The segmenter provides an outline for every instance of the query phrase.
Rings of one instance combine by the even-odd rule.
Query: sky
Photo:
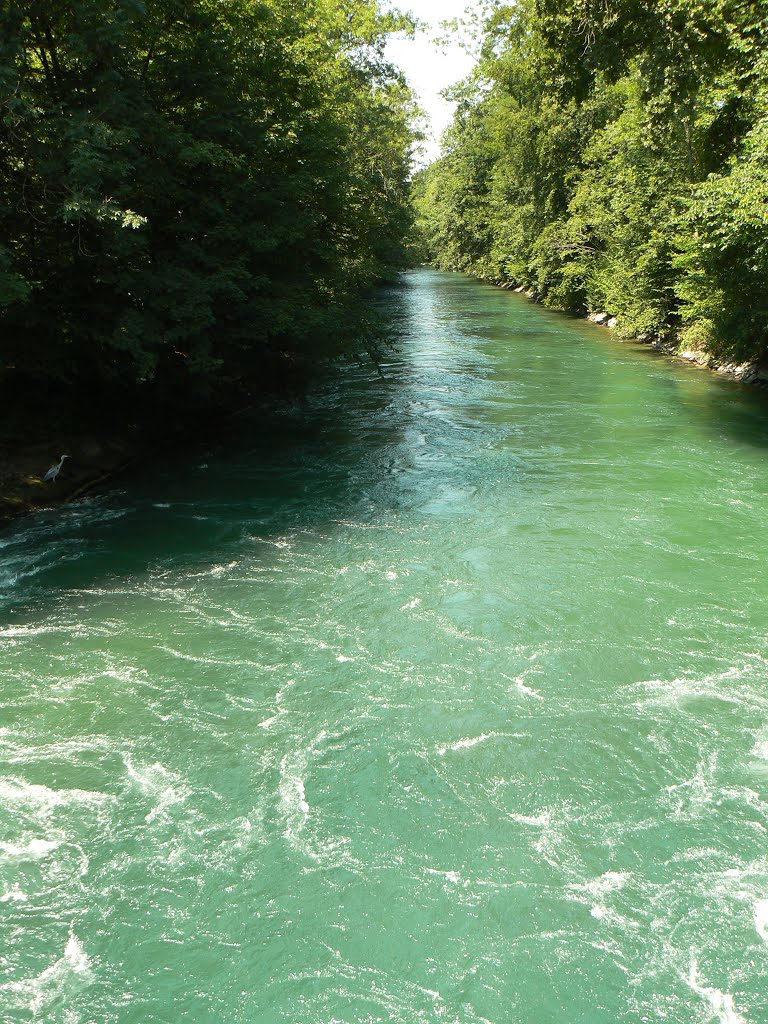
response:
[[[473,66],[473,59],[456,44],[439,48],[430,41],[432,36],[446,34],[440,27],[441,22],[463,16],[469,0],[393,0],[381,5],[411,12],[420,22],[426,22],[428,26],[417,34],[415,40],[393,39],[387,45],[387,56],[403,70],[429,120],[428,135],[424,145],[424,152],[417,163],[421,165],[429,162],[439,154],[439,136],[451,121],[454,105],[439,97],[440,91],[466,76]]]

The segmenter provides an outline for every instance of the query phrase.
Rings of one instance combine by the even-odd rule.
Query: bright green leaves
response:
[[[409,223],[408,176],[412,137],[410,96],[382,55],[386,32],[407,28],[407,19],[380,12],[374,0],[316,0],[300,6],[271,0],[77,0],[63,6],[50,0],[0,10],[0,255],[0,298],[4,355],[17,372],[39,377],[43,365],[62,378],[112,381],[120,387],[153,381],[183,393],[187,377],[245,378],[269,350],[290,348],[307,356],[354,334],[358,292],[402,266]]]
[[[678,290],[683,302],[682,311],[688,337],[698,336],[697,323],[704,320],[708,326],[709,345],[720,354],[741,357],[766,351],[768,326],[768,118],[762,118],[746,138],[743,150],[724,174],[710,176],[696,188],[681,223],[678,267],[684,272]]]
[[[418,189],[419,226],[436,263],[493,278],[516,280],[536,289],[548,303],[574,310],[606,310],[617,315],[624,331],[668,336],[680,332],[720,351],[760,357],[768,352],[768,65],[761,42],[768,27],[768,0],[747,3],[736,0],[616,0],[524,0],[513,6],[497,3],[487,22],[483,55],[477,75],[467,85],[442,158],[424,174]]]

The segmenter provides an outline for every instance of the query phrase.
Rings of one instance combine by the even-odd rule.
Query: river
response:
[[[227,441],[156,456],[105,494],[23,520],[0,537],[0,1021],[74,1024],[610,1024],[768,1021],[768,404],[764,396],[461,276],[419,269],[381,299],[401,338],[381,373],[353,362],[323,379],[305,404],[242,417]]]

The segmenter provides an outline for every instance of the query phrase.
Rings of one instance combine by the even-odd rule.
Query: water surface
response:
[[[380,376],[368,366],[349,365],[320,384],[305,405],[242,418],[228,443],[157,457],[107,495],[27,519],[0,538],[0,1020],[103,1024],[570,1024],[768,1022],[768,530],[768,418],[764,397],[457,275],[418,270],[382,300],[403,336]]]

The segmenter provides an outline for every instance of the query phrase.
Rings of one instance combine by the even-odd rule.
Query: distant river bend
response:
[[[768,1015],[768,422],[765,398],[460,276],[418,269],[381,299],[403,339],[380,376],[368,366],[351,365],[324,380],[304,406],[241,419],[235,440],[145,464],[112,493],[18,523],[0,539],[0,1020],[96,1024],[631,1024],[643,1021],[767,1024]]]

